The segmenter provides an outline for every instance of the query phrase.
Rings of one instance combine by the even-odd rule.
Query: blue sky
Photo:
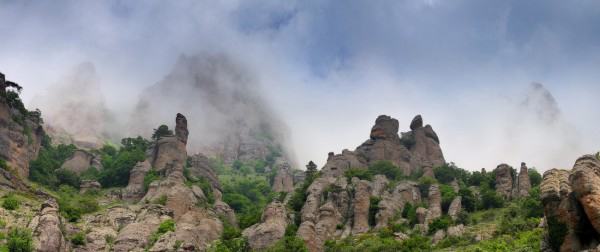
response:
[[[94,63],[104,98],[110,109],[123,112],[133,105],[140,90],[157,82],[170,72],[180,54],[225,53],[248,66],[260,78],[262,92],[291,129],[299,163],[305,163],[312,159],[322,166],[329,151],[340,152],[343,148],[353,149],[366,139],[377,114],[388,114],[400,120],[402,130],[407,130],[413,115],[420,114],[439,133],[446,159],[468,169],[492,168],[503,161],[517,167],[522,160],[541,170],[570,167],[578,156],[600,149],[600,135],[597,131],[600,83],[600,2],[591,0],[561,1],[450,1],[428,0],[385,1],[58,1],[0,1],[0,33],[4,35],[0,45],[0,71],[26,88],[23,95],[28,105],[36,106],[36,100],[81,62]],[[541,83],[552,93],[562,114],[557,122],[549,123],[537,118],[538,111],[521,106],[528,94],[531,82]]]

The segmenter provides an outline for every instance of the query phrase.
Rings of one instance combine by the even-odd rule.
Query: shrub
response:
[[[422,198],[426,198],[428,197],[429,189],[432,184],[436,183],[436,180],[428,176],[424,176],[420,178],[419,177],[418,183],[419,189],[421,193]]]
[[[0,158],[0,169],[10,170],[9,169],[9,167],[6,161],[6,160],[1,157]]]
[[[529,218],[530,217],[536,217],[540,218],[544,216],[543,206],[541,202],[540,193],[540,187],[539,185],[537,186],[532,188],[529,192],[529,196],[524,199],[521,203],[521,207],[525,212],[525,216]]]
[[[504,198],[500,195],[499,195],[494,191],[490,189],[488,189],[484,187],[481,191],[481,197],[482,199],[479,206],[477,206],[478,209],[482,209],[499,208],[503,206],[504,202]]]
[[[528,171],[530,181],[531,185],[532,188],[537,186],[541,184],[542,179],[542,175],[534,168],[529,168]]]
[[[345,176],[347,177],[349,184],[354,176],[362,180],[367,180],[371,181],[372,179],[372,175],[370,171],[364,169],[360,169],[355,167],[352,167],[345,172]]]
[[[81,218],[82,214],[82,212],[80,208],[72,206],[67,204],[68,205],[61,206],[60,199],[59,201],[59,210],[62,216],[70,222],[76,222]]]
[[[160,178],[160,174],[159,173],[156,169],[153,168],[149,170],[144,177],[144,183],[143,181],[144,187],[144,191],[147,192],[151,183],[159,179]]]
[[[429,224],[428,232],[431,236],[432,235],[438,230],[444,230],[453,225],[454,221],[447,215],[442,215],[441,217],[433,219]]]
[[[446,164],[434,168],[435,179],[441,183],[450,183],[455,179],[464,183],[467,183],[471,174],[467,171],[463,169],[458,167],[453,163],[446,163]]]
[[[253,203],[248,198],[243,195],[239,194],[225,194],[223,197],[223,201],[227,203],[235,212],[241,212],[249,207]]]
[[[400,143],[408,149],[410,149],[416,142],[412,136],[404,136],[400,138]]]
[[[12,227],[7,234],[5,246],[8,248],[8,251],[15,252],[29,252],[34,251],[33,243],[30,229],[21,229],[17,227]]]
[[[285,238],[276,243],[271,247],[265,250],[265,251],[270,252],[282,252],[286,251],[293,252],[309,252],[308,248],[305,246],[306,242],[301,238],[294,236],[286,236]]]
[[[100,208],[99,204],[95,199],[89,198],[83,198],[79,200],[78,200],[76,205],[81,209],[82,214],[86,214],[95,212],[99,210]]]
[[[160,125],[157,129],[154,129],[154,132],[151,138],[155,140],[158,140],[160,137],[173,134],[173,130],[169,130],[168,126],[163,124],[164,125]]]
[[[372,227],[373,226],[376,224],[376,215],[379,209],[378,205],[381,200],[381,198],[379,197],[370,197],[369,214],[369,223]]]
[[[556,217],[548,216],[546,218],[546,223],[548,234],[548,240],[549,244],[554,251],[559,251],[562,244],[567,234],[568,230],[566,224],[560,222]]]
[[[401,170],[391,162],[387,160],[382,160],[369,167],[368,170],[371,174],[380,174],[385,175],[388,179],[393,180],[399,179],[404,176],[403,175]]]
[[[87,243],[85,237],[85,233],[83,232],[78,232],[77,234],[71,237],[71,242],[75,245],[77,246],[82,245],[86,245]]]
[[[175,224],[173,220],[172,219],[168,219],[162,222],[161,222],[157,230],[150,238],[150,240],[148,244],[148,248],[152,247],[160,237],[161,236],[166,233],[170,231],[175,231]]]
[[[19,200],[12,195],[9,194],[4,200],[2,206],[4,208],[8,210],[15,210],[19,208],[20,204]]]
[[[443,212],[447,212],[451,203],[458,194],[454,189],[452,186],[444,184],[443,184],[439,186],[442,198],[441,206]]]
[[[162,205],[165,206],[168,198],[166,194],[164,194],[159,197],[159,198],[154,201],[154,204]]]
[[[461,199],[461,204],[464,209],[469,212],[472,212],[476,210],[476,199],[473,193],[470,188],[465,187],[461,187],[458,193],[460,197],[461,195],[462,201]]]

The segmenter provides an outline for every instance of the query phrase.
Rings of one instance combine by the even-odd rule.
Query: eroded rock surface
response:
[[[85,171],[91,167],[95,168],[99,171],[103,170],[103,167],[101,163],[102,158],[102,154],[95,154],[88,151],[82,150],[76,150],[71,157],[67,160],[61,165],[61,169],[66,169],[74,172],[78,175]]]
[[[51,252],[67,251],[68,247],[68,242],[60,228],[67,222],[58,212],[58,206],[55,202],[47,201],[41,205],[40,212],[32,220],[28,227],[33,231],[33,240],[36,251]]]
[[[248,237],[249,244],[252,249],[264,249],[272,245],[284,237],[285,233],[285,229],[288,224],[286,209],[286,207],[283,203],[273,202],[264,209],[260,222],[248,228],[243,231],[243,236]]]
[[[510,199],[511,194],[512,192],[513,184],[513,180],[509,166],[505,164],[500,164],[496,169],[496,193],[503,196],[506,199]]]
[[[522,161],[520,171],[518,175],[517,186],[517,193],[516,197],[519,198],[525,197],[529,196],[529,190],[531,190],[531,184],[529,176],[528,169],[525,163],[523,162]]]

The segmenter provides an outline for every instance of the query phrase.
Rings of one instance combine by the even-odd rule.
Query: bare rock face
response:
[[[444,230],[438,230],[434,235],[431,241],[434,244],[438,242],[446,237],[446,234]]]
[[[416,115],[411,122],[410,127],[411,130],[415,130],[415,129],[423,127],[423,121],[421,115]]]
[[[321,176],[334,176],[343,175],[345,171],[353,167],[357,168],[366,169],[367,165],[359,161],[357,156],[354,152],[344,149],[341,154],[335,155],[332,152],[329,156],[327,162],[321,170]]]
[[[399,184],[393,189],[391,193],[384,191],[381,193],[376,189],[375,182],[372,191],[374,196],[380,196],[381,194],[382,200],[379,202],[378,207],[379,209],[375,217],[376,219],[376,229],[382,228],[388,226],[388,220],[393,217],[404,208],[405,204],[409,203],[413,204],[421,201],[420,192],[416,183],[408,181],[406,181]]]
[[[448,214],[451,218],[452,220],[456,220],[458,213],[461,209],[461,205],[462,197],[460,196],[458,196],[454,198],[454,199],[451,203],[448,210]]]
[[[88,168],[93,167],[100,171],[104,168],[101,163],[102,155],[98,154],[94,154],[90,152],[83,150],[76,150],[73,154],[71,158],[67,160],[61,165],[61,169],[66,169],[74,172],[79,175],[81,173],[87,170]]]
[[[428,211],[427,215],[425,219],[425,224],[427,224],[431,221],[436,218],[438,218],[442,215],[441,204],[441,193],[439,189],[439,185],[438,184],[434,184],[429,188],[428,201],[429,199],[428,206]]]
[[[360,234],[368,232],[369,227],[369,214],[370,196],[369,192],[371,188],[370,182],[365,180],[360,180],[354,177],[352,183],[354,185],[355,193],[354,216],[354,224],[352,232],[356,234]]]
[[[509,166],[505,164],[500,164],[496,169],[496,193],[503,196],[506,200],[510,198],[513,186],[513,179],[510,170]]]
[[[545,214],[547,219],[553,218],[565,224],[568,228],[568,232],[560,249],[562,251],[577,251],[589,249],[595,249],[600,242],[600,237],[599,233],[600,229],[600,207],[598,207],[600,196],[600,163],[593,155],[585,155],[577,159],[573,168],[570,172],[562,170],[553,169],[545,172],[542,182],[540,195],[544,209]]]
[[[260,223],[258,223],[248,228],[243,231],[243,236],[248,237],[249,244],[252,249],[258,249],[256,250],[264,249],[274,244],[285,236],[285,229],[288,223],[286,210],[286,206],[282,203],[274,202],[266,207],[261,217]]]
[[[126,201],[134,201],[141,200],[145,194],[144,187],[144,178],[147,172],[152,168],[148,160],[137,163],[133,168],[130,173],[130,178],[128,184],[126,188],[122,190],[122,199]]]
[[[294,180],[294,176],[288,163],[282,160],[274,165],[274,168],[277,172],[273,182],[272,189],[275,192],[290,192],[293,190]]]
[[[191,166],[189,167],[191,175],[198,177],[204,177],[210,182],[212,186],[220,191],[223,191],[222,186],[214,169],[208,157],[200,153],[201,154],[196,154],[192,156]]]
[[[157,142],[153,143],[149,150],[146,153],[147,156],[152,167],[157,170],[163,170],[168,163],[176,163],[182,165],[186,163],[187,159],[187,152],[185,147],[185,143],[181,142],[176,136],[172,135],[160,137]]]
[[[78,193],[82,194],[86,193],[88,191],[92,190],[96,191],[100,191],[102,188],[100,183],[96,181],[90,180],[82,180],[80,186],[80,192]]]
[[[4,95],[0,95],[0,158],[6,160],[7,164],[13,168],[21,178],[27,178],[29,175],[29,162],[36,159],[41,146],[41,140],[45,133],[42,127],[42,123],[38,118],[24,115],[15,108],[10,107]],[[5,95],[6,91],[5,77],[0,73],[0,93]]]
[[[426,208],[420,207],[416,209],[416,215],[418,224],[425,224],[426,222],[427,215],[428,211]]]
[[[184,142],[182,143],[187,144],[188,134],[189,136],[188,126],[186,117],[179,113],[177,113],[176,117],[176,121],[175,134],[179,141]]]
[[[517,186],[517,193],[516,197],[519,198],[525,197],[529,196],[529,190],[531,189],[531,185],[528,172],[528,168],[524,162],[522,162],[521,165],[520,171],[518,175]]]
[[[449,236],[453,236],[457,237],[462,236],[465,230],[465,228],[463,224],[460,224],[460,225],[449,227],[447,230],[447,235]]]
[[[151,236],[157,229],[162,221],[172,218],[173,213],[164,207],[157,205],[144,205],[143,207],[137,215],[134,222],[126,226],[121,230],[116,238],[114,245],[114,251],[129,251],[138,248],[143,248],[148,242]]]
[[[222,215],[226,217],[232,225],[237,227],[238,225],[237,219],[234,210],[226,203],[219,199],[217,199],[215,203],[213,205],[213,211],[218,215]],[[197,189],[201,192],[200,188]]]
[[[58,212],[58,205],[50,200],[42,204],[40,211],[32,220],[28,227],[32,230],[34,244],[36,251],[52,252],[67,251],[68,247],[68,243],[61,230],[61,226],[65,224],[66,222]]]

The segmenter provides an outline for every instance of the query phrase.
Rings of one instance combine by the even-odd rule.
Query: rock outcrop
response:
[[[179,141],[184,142],[182,143],[187,144],[188,134],[189,136],[188,126],[186,117],[179,113],[177,113],[176,117],[176,121],[175,134]]]
[[[72,171],[79,175],[83,172],[92,167],[96,168],[96,170],[101,171],[103,168],[102,163],[101,165],[102,155],[100,154],[95,154],[88,151],[82,150],[76,150],[71,157],[67,160],[61,165],[61,169],[64,169]]]
[[[454,198],[454,199],[451,203],[448,209],[448,214],[451,218],[452,220],[456,220],[458,213],[461,209],[462,196],[458,196]]]
[[[102,188],[100,183],[96,181],[90,180],[82,180],[80,186],[80,190],[79,194],[83,194],[87,192],[88,191],[92,191],[92,190],[97,192],[101,190]]]
[[[566,224],[568,231],[560,249],[562,251],[579,251],[589,249],[595,249],[600,242],[600,162],[593,155],[585,155],[576,160],[573,170],[567,171],[554,169],[546,171],[544,174],[541,186],[540,195],[544,209],[545,217],[547,221],[545,225],[551,225],[551,220],[555,220],[562,223]]]
[[[436,218],[438,218],[442,215],[441,202],[441,193],[439,189],[439,184],[435,184],[430,186],[428,196],[428,210],[427,215],[425,219],[425,225],[428,225],[430,221],[431,221]]]
[[[114,244],[114,251],[130,251],[137,248],[143,248],[148,244],[150,237],[159,227],[160,223],[168,219],[172,218],[173,212],[158,205],[144,205],[131,224],[124,226],[116,238]]]
[[[502,196],[506,199],[510,199],[512,192],[513,184],[513,180],[510,168],[507,164],[500,164],[496,169],[496,193]]]
[[[192,156],[191,165],[189,168],[191,175],[197,177],[203,177],[207,179],[211,184],[215,188],[222,192],[223,191],[222,186],[214,169],[208,157],[200,153],[201,154],[196,154]]]
[[[243,236],[248,237],[250,247],[257,250],[264,249],[274,244],[285,236],[285,229],[289,222],[287,218],[286,207],[283,203],[273,202],[264,209],[260,222],[248,228],[243,231]]]
[[[519,174],[518,174],[516,195],[514,195],[518,198],[526,197],[529,196],[529,191],[531,188],[531,184],[528,172],[528,168],[524,162],[522,162]]]
[[[277,172],[273,182],[272,189],[275,192],[290,192],[293,190],[294,180],[294,175],[289,164],[284,160],[278,161],[280,162],[276,162],[273,169]]]
[[[63,233],[61,228],[67,222],[59,213],[57,204],[51,201],[47,201],[41,205],[41,208],[39,212],[32,220],[28,227],[33,233],[33,240],[36,251],[51,252],[67,251],[68,247],[68,242]]]
[[[0,158],[6,160],[7,164],[12,167],[21,178],[27,178],[29,175],[29,162],[36,159],[41,146],[42,139],[45,134],[42,126],[42,122],[40,118],[35,116],[31,113],[27,115],[15,107],[15,102],[10,102],[7,98],[7,92],[14,92],[7,89],[4,75],[0,73]]]
[[[148,160],[137,163],[130,172],[130,176],[129,181],[127,187],[122,190],[122,199],[126,201],[139,201],[144,197],[145,193],[144,182],[144,178],[147,172],[152,168]]]

